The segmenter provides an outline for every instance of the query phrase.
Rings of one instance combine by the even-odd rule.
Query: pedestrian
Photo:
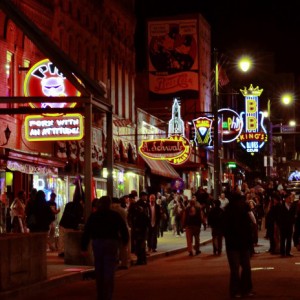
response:
[[[175,199],[175,204],[173,210],[173,212],[175,219],[176,237],[180,237],[183,232],[182,221],[183,212],[185,207],[184,207],[183,203],[183,199],[179,196],[176,198]]]
[[[22,190],[20,190],[17,195],[17,196],[12,203],[10,207],[11,224],[12,232],[17,233],[26,233],[27,231],[26,225],[25,202],[25,192]]]
[[[221,204],[220,207],[220,208],[224,210],[224,208],[228,205],[229,201],[225,194],[225,192],[222,192],[220,195],[219,199]]]
[[[60,257],[64,257],[64,247],[65,249],[64,240],[65,235],[68,231],[75,230],[79,230],[79,224],[83,224],[83,202],[82,198],[78,197],[73,197],[73,201],[67,203],[64,209],[62,217],[59,223],[59,229],[58,250],[58,256]]]
[[[128,222],[131,229],[131,237],[134,241],[134,252],[137,257],[136,265],[143,265],[147,263],[146,251],[146,247],[147,233],[150,221],[149,214],[149,207],[147,203],[147,193],[141,191],[140,198],[137,202],[131,203],[128,212]]]
[[[160,207],[156,202],[156,198],[155,194],[150,194],[149,199],[149,212],[150,220],[148,230],[148,236],[147,240],[148,252],[157,252],[157,238],[159,230],[161,214]]]
[[[129,241],[127,244],[123,244],[120,240],[119,247],[119,264],[118,268],[121,269],[128,269],[131,261],[131,252],[130,247],[131,243],[130,238],[130,229],[128,224],[127,217],[128,213],[125,207],[123,207],[121,203],[121,199],[117,198],[118,197],[113,197],[112,200],[111,209],[119,213],[123,219],[126,224],[129,234]]]
[[[42,190],[37,191],[37,192],[34,200],[32,200],[31,204],[27,206],[27,225],[31,233],[32,232],[49,232],[50,225],[53,221],[55,217],[50,207],[47,205],[46,196],[43,190]]]
[[[273,192],[271,196],[271,200],[269,202],[269,209],[266,214],[265,220],[266,232],[266,238],[270,240],[269,241],[270,246],[268,250],[269,254],[279,254],[280,252],[280,237],[278,223],[279,214],[279,210],[281,202],[281,198],[278,192]]]
[[[56,217],[59,212],[60,212],[60,208],[57,207],[56,199],[56,195],[53,191],[50,195],[50,198],[48,202],[47,200],[47,204],[50,208],[53,214],[54,218],[55,219],[51,222],[48,235],[48,246],[50,251],[56,251],[57,249],[55,240],[56,226]]]
[[[213,254],[216,255],[221,255],[222,251],[223,231],[223,223],[224,223],[223,219],[224,215],[224,211],[221,207],[221,202],[219,199],[214,201],[214,205],[210,212],[208,216],[208,224],[211,228],[212,235],[213,249]]]
[[[200,248],[200,233],[202,221],[201,213],[201,209],[200,206],[196,205],[196,196],[192,196],[192,200],[191,198],[189,205],[185,208],[183,215],[183,227],[186,233],[187,249],[190,257],[194,255],[193,250],[193,239],[194,241],[194,246],[195,254],[198,255],[201,253]]]
[[[291,253],[291,246],[293,233],[294,225],[296,218],[296,206],[294,202],[293,201],[294,197],[289,191],[285,196],[285,201],[280,205],[279,210],[279,214],[278,219],[280,234],[280,253],[282,257],[289,257],[293,256]]]
[[[297,201],[296,215],[295,220],[294,230],[293,237],[293,241],[294,245],[299,252],[300,250],[300,201]]]
[[[243,296],[253,296],[253,290],[251,268],[250,262],[253,243],[251,222],[249,214],[249,207],[245,202],[242,195],[239,193],[232,193],[229,197],[229,204],[225,207],[224,214],[224,233],[227,257],[230,270],[230,279],[229,288],[230,296],[234,298],[239,298]]]
[[[85,225],[82,239],[81,248],[83,256],[88,256],[88,245],[90,240],[92,240],[92,246],[94,258],[97,293],[97,300],[111,300],[113,296],[114,284],[114,276],[117,262],[119,245],[120,239],[125,246],[129,240],[128,229],[125,222],[119,213],[111,209],[111,198],[108,196],[102,196],[99,200],[98,205],[98,209],[90,215]]]

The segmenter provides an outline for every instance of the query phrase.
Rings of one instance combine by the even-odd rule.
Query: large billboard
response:
[[[155,95],[169,95],[179,92],[194,93],[199,91],[198,64],[198,50],[197,23],[197,19],[187,19],[183,20],[148,21],[148,58],[149,80],[149,91]]]

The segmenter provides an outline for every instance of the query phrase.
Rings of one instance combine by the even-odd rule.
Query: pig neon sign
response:
[[[259,87],[253,88],[252,83],[248,89],[244,88],[244,90],[240,90],[245,98],[245,111],[240,114],[240,115],[244,122],[244,126],[243,131],[240,135],[237,140],[244,149],[248,152],[252,154],[257,153],[264,145],[267,140],[267,133],[263,123],[264,121],[264,115],[262,111],[259,111],[259,97],[264,89],[259,89]]]

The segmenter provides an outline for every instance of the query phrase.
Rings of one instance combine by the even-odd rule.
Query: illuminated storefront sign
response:
[[[219,118],[219,122],[221,122],[222,128],[222,142],[225,143],[229,143],[234,141],[238,138],[242,131],[243,127],[243,121],[241,117],[240,117],[238,113],[231,109],[223,108],[225,109],[222,109],[218,110]]]
[[[175,135],[165,139],[161,139],[143,140],[141,145],[139,148],[140,153],[146,157],[156,160],[166,160],[173,164],[181,164],[185,162],[189,158],[191,150],[190,144],[188,140],[184,137],[179,135]]]
[[[199,145],[210,145],[212,140],[211,133],[211,129],[213,121],[212,119],[205,117],[200,117],[194,120],[193,121],[193,122],[195,130],[195,142]]]
[[[24,93],[26,97],[57,97],[76,96],[80,96],[80,93],[55,65],[48,60],[50,59],[45,59],[35,64],[28,72],[25,79],[24,84]],[[61,101],[63,102],[55,103],[48,102],[42,103],[29,103],[31,107],[36,108],[45,108],[49,107],[53,108],[57,108],[74,107],[77,103],[68,103]]]
[[[27,73],[24,83],[24,93],[26,97],[49,97],[49,102],[39,103],[29,103],[30,106],[34,108],[58,108],[75,107],[77,103],[71,103],[63,102],[63,97],[80,96],[80,93],[55,65],[47,59],[44,59],[35,64]],[[48,114],[29,116],[25,117],[25,136],[28,141],[75,140],[80,140],[83,136],[83,117],[79,114],[62,114],[57,113],[53,114]],[[62,102],[51,102],[51,97],[62,97]]]
[[[248,152],[253,154],[259,151],[264,145],[267,140],[266,130],[263,124],[264,119],[264,115],[262,111],[259,111],[259,97],[264,89],[259,90],[259,87],[254,88],[251,84],[249,89],[244,88],[244,90],[240,90],[245,98],[245,111],[241,113],[241,118],[243,118],[244,127],[242,132],[237,140],[244,149]]]
[[[27,116],[25,119],[25,136],[28,141],[35,141],[68,140],[78,140],[82,139],[83,135],[83,119],[82,115],[78,114],[66,114],[68,115],[56,116],[43,116],[39,115]]]

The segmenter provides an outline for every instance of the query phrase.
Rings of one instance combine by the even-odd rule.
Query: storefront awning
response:
[[[150,159],[146,157],[141,155],[141,156],[143,159],[148,165],[151,170],[151,173],[162,176],[175,179],[180,178],[179,174],[176,171],[168,161],[162,160],[156,160]]]

